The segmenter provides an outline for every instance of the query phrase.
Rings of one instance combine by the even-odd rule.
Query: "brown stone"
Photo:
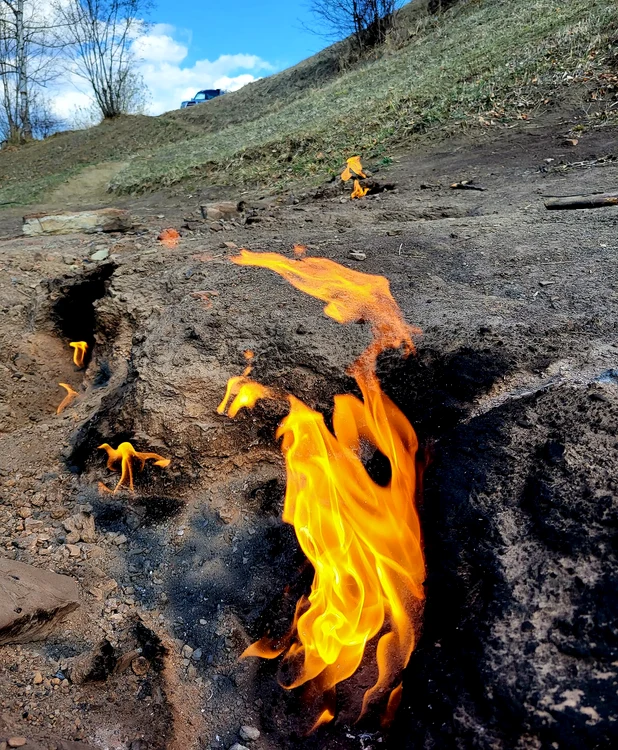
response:
[[[12,748],[17,748],[26,745],[27,741],[24,737],[10,737],[7,741],[8,746]]]
[[[137,675],[140,676],[147,674],[150,668],[150,664],[148,660],[143,656],[139,656],[132,661],[131,664],[132,671]]]
[[[209,221],[217,221],[229,219],[237,217],[239,213],[239,204],[235,202],[225,201],[223,202],[211,203],[200,206],[201,211],[204,218]]]
[[[88,543],[94,543],[97,539],[94,518],[91,513],[80,512],[75,514],[63,521],[63,525],[68,534],[66,540],[67,544],[75,544],[80,541]]]
[[[23,234],[30,236],[49,234],[61,234],[127,231],[133,227],[133,222],[128,212],[122,209],[107,208],[76,212],[65,212],[29,214],[23,217]]]
[[[78,589],[75,579],[12,560],[0,558],[0,645],[11,643],[21,643],[45,638],[56,626],[61,619],[79,606]]]

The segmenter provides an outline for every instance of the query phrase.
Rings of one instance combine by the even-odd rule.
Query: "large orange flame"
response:
[[[85,358],[87,352],[88,346],[87,342],[83,341],[78,341],[76,342],[70,342],[70,347],[74,348],[73,358],[74,364],[78,367],[83,367]]]
[[[417,440],[414,430],[397,406],[382,391],[375,370],[377,355],[385,349],[402,347],[406,353],[413,351],[412,328],[406,324],[384,278],[354,271],[324,258],[289,259],[274,253],[254,253],[244,250],[232,260],[237,264],[266,267],[280,274],[295,287],[327,303],[325,313],[342,324],[364,319],[371,324],[374,341],[349,370],[361,390],[362,401],[350,393],[334,397],[333,433],[326,426],[323,416],[290,394],[286,396],[291,410],[278,429],[286,464],[287,484],[283,520],[293,525],[301,548],[315,569],[310,595],[299,600],[290,634],[277,642],[265,638],[249,647],[243,655],[274,658],[283,653],[287,673],[293,675],[283,685],[290,689],[310,681],[327,698],[333,695],[336,684],[350,677],[360,666],[368,643],[376,637],[377,680],[364,696],[362,711],[373,701],[391,694],[387,711],[394,711],[401,691],[398,679],[415,646],[424,593],[425,568],[418,515],[415,505]],[[235,416],[241,407],[251,408],[259,398],[278,398],[280,394],[249,379],[247,369],[242,376],[231,379],[219,411]],[[382,453],[390,463],[390,480],[383,486],[369,476],[360,456],[369,449]],[[334,718],[334,705],[323,709],[313,728]]]
[[[124,484],[128,484],[131,490],[134,490],[132,461],[136,460],[140,462],[140,471],[144,468],[146,460],[152,459],[155,466],[165,468],[169,465],[171,461],[155,453],[149,452],[137,452],[129,442],[122,442],[117,449],[113,449],[109,444],[105,443],[97,447],[106,451],[108,456],[107,467],[114,471],[116,463],[120,461],[121,465],[121,476],[113,492],[117,492],[120,487]]]

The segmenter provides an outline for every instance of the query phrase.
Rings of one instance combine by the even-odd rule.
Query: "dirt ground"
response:
[[[0,214],[0,390],[1,554],[72,576],[80,583],[81,605],[47,641],[0,648],[0,730],[42,740],[80,740],[100,749],[229,748],[237,741],[259,750],[291,748],[610,748],[617,741],[618,615],[615,593],[618,582],[618,340],[618,208],[554,212],[545,210],[542,197],[617,188],[616,132],[585,131],[573,147],[568,123],[501,132],[482,141],[451,140],[426,151],[399,155],[390,166],[368,165],[376,179],[395,188],[352,203],[338,182],[295,195],[229,194],[217,187],[124,201],[141,226],[129,234],[24,238],[18,211]],[[282,408],[268,403],[231,420],[216,413],[228,377],[241,373],[247,348],[255,352],[255,379],[288,390],[328,415],[334,394],[355,388],[344,371],[370,340],[364,325],[340,326],[324,316],[320,305],[266,270],[235,267],[230,261],[235,246],[290,255],[295,244],[359,270],[386,276],[407,321],[423,330],[414,358],[387,353],[379,364],[383,386],[410,419],[429,461],[421,510],[428,574],[424,631],[404,678],[403,702],[392,729],[383,731],[374,715],[355,725],[343,689],[337,721],[306,738],[307,712],[298,696],[277,686],[275,664],[237,658],[252,640],[289,622],[295,600],[310,582],[291,528],[281,523],[284,467],[274,435]],[[150,467],[136,477],[136,493],[105,493],[117,480],[97,445],[125,441],[172,459],[168,469]],[[243,199],[244,214],[213,226],[199,221],[199,204],[212,199]],[[86,370],[74,368],[68,342],[83,339],[92,345]],[[70,383],[79,396],[60,416],[54,413],[64,393],[57,383]],[[156,237],[168,225],[182,230],[178,246],[167,249]],[[472,179],[486,190],[452,190],[450,183]],[[258,740],[240,740],[241,725],[259,728]],[[94,532],[71,531],[94,518]],[[109,249],[107,260],[90,261],[90,254]],[[367,254],[363,261],[349,258],[350,250]]]

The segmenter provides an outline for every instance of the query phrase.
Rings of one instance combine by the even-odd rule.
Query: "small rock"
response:
[[[32,516],[32,509],[26,506],[19,508],[18,513],[18,514],[22,519],[26,519]]]
[[[24,746],[27,742],[26,738],[20,737],[10,737],[7,741],[8,746],[12,748],[16,748]]]
[[[227,201],[223,202],[211,203],[200,206],[203,218],[215,222],[220,220],[237,216],[239,212],[239,204],[232,202]]]
[[[238,248],[237,244],[231,241],[226,241],[222,243],[225,248],[233,250]]]
[[[358,251],[349,251],[347,257],[351,259],[359,261],[363,261],[366,260],[366,253],[365,253]]]
[[[74,544],[66,544],[66,547],[69,552],[69,557],[80,557],[81,555],[81,549],[78,545]]]
[[[182,653],[183,658],[189,659],[192,656],[193,652],[193,648],[191,647],[187,644],[185,644],[182,648],[181,655]]]
[[[252,741],[257,740],[260,736],[260,732],[257,728],[247,725],[243,725],[240,729],[239,734],[242,739],[248,741]]]
[[[150,668],[150,663],[144,656],[139,656],[131,661],[131,667],[132,670],[136,675],[141,676],[147,674]]]
[[[234,745],[229,748],[229,750],[249,750],[246,746],[242,745],[239,743],[235,743]]]
[[[37,685],[42,683],[44,678],[43,677],[41,673],[42,672],[37,671],[34,675],[33,680],[33,684]]]
[[[195,650],[194,650],[191,656],[192,660],[198,661],[201,659],[202,655],[202,650],[203,649],[199,648]]]
[[[90,260],[95,261],[101,261],[107,259],[109,255],[109,248],[104,248],[106,249],[99,250],[90,255]]]

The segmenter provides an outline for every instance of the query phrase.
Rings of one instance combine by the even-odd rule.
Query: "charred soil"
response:
[[[0,733],[84,741],[98,748],[228,748],[239,741],[254,748],[608,748],[616,745],[618,473],[617,210],[547,212],[542,196],[608,190],[618,183],[613,131],[583,133],[576,148],[565,140],[568,122],[476,143],[450,140],[412,158],[402,155],[389,167],[369,164],[374,180],[394,187],[352,202],[340,183],[288,196],[231,194],[212,186],[196,194],[154,195],[126,203],[142,227],[119,236],[19,237],[17,214],[4,213],[0,246],[0,386],[6,398],[0,408],[1,554],[77,578],[82,604],[47,641],[0,648]],[[330,417],[333,395],[355,389],[345,369],[369,343],[364,325],[340,326],[323,316],[320,303],[302,295],[267,270],[237,267],[229,261],[239,247],[292,254],[295,243],[359,270],[386,276],[408,323],[422,328],[414,357],[387,351],[378,364],[383,387],[419,433],[425,468],[421,513],[427,565],[427,599],[421,640],[404,675],[403,702],[392,727],[384,731],[373,714],[357,725],[347,711],[344,690],[335,722],[306,737],[307,712],[298,694],[277,685],[277,663],[238,659],[248,644],[266,633],[283,633],[312,577],[290,527],[280,521],[286,477],[274,433],[285,409],[268,402],[231,420],[216,413],[228,378],[244,370],[246,350],[254,351],[254,378],[292,393]],[[136,492],[109,493],[117,481],[98,446],[126,441],[172,460],[167,469],[149,464],[136,475]],[[205,222],[198,204],[221,197],[245,202],[237,219]],[[78,339],[90,343],[85,369],[74,368],[69,342]],[[59,416],[60,381],[71,385],[79,395]],[[166,248],[156,237],[167,226],[181,230],[178,245]],[[485,191],[452,190],[449,184],[474,179]],[[261,730],[253,742],[238,736],[243,724]],[[108,260],[90,261],[92,252],[109,249]],[[377,461],[367,469],[378,477],[384,470]]]

